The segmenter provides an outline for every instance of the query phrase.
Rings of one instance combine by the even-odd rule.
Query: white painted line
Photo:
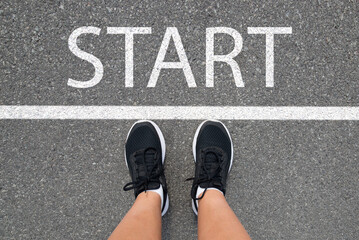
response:
[[[306,107],[284,106],[275,107],[267,106],[252,106],[248,107],[242,106],[57,106],[35,105],[31,106],[23,105],[4,105],[0,107],[0,119],[97,119],[101,120],[112,119],[122,120],[133,119],[158,119],[169,120],[173,119],[192,120],[210,119],[229,120],[359,120],[359,107]]]

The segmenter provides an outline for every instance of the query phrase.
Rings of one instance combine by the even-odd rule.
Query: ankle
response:
[[[205,195],[206,192],[211,191],[213,190],[218,192],[222,194],[223,195],[224,195],[222,191],[216,188],[206,188],[208,189],[199,187],[197,189],[196,198],[200,198]]]
[[[142,191],[137,197],[134,204],[142,206],[146,209],[157,209],[157,208],[161,209],[161,198],[159,194],[155,192],[147,191]]]
[[[211,203],[215,203],[219,201],[225,200],[224,193],[219,190],[215,188],[210,188],[209,190],[208,188],[203,197],[203,198],[198,201],[199,205],[202,202]],[[202,193],[197,197],[200,197],[204,194]]]
[[[139,199],[145,199],[151,201],[159,201],[161,200],[161,196],[157,193],[156,192],[147,190],[142,192],[137,196],[136,200]]]

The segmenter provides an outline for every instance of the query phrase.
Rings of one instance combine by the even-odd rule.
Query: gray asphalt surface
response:
[[[185,105],[276,106],[359,106],[358,55],[358,1],[348,1],[128,1],[0,1],[0,68],[0,105]],[[253,239],[359,239],[359,125],[358,121],[224,121],[232,135],[235,147],[235,158],[228,185],[227,200]],[[0,239],[106,239],[129,209],[134,199],[132,192],[122,192],[122,186],[130,181],[123,156],[124,140],[133,121],[15,120],[0,120],[0,160],[1,166]],[[164,133],[167,144],[166,173],[171,201],[169,211],[163,219],[163,239],[197,239],[196,218],[192,212],[190,200],[190,183],[183,181],[194,174],[194,166],[191,150],[192,137],[200,121],[169,121],[156,121]],[[205,88],[205,29],[217,26],[232,27],[240,32],[243,38],[243,50],[236,58],[241,69],[246,88],[236,88],[230,68],[225,64],[215,64],[215,88]],[[191,89],[187,87],[182,70],[162,70],[156,88],[146,88],[166,27],[178,27],[198,87]],[[67,40],[72,31],[81,26],[96,26],[102,29],[100,36],[87,35],[79,38],[79,46],[101,59],[104,66],[104,77],[97,86],[87,89],[78,89],[67,86],[67,79],[88,80],[93,76],[94,66],[77,58],[69,51]],[[152,27],[152,35],[136,35],[134,51],[134,88],[124,88],[124,36],[105,34],[107,26],[130,27]],[[293,27],[293,34],[275,36],[275,88],[265,88],[265,37],[261,35],[247,35],[247,27]],[[227,53],[234,47],[231,39],[223,35],[216,37],[216,53]],[[176,62],[177,58],[172,43],[166,59]]]

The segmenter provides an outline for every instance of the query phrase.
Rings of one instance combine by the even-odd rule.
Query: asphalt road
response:
[[[0,68],[0,105],[101,105],[270,106],[359,106],[358,55],[358,1],[117,1],[16,1],[2,0],[0,4]],[[122,187],[130,181],[123,156],[124,142],[127,132],[134,121],[116,120],[0,120],[0,171],[0,239],[105,239],[129,209],[134,199],[132,192],[123,192]],[[228,185],[227,200],[253,239],[359,239],[359,121],[224,121],[233,136],[235,157]],[[171,202],[169,211],[163,219],[163,239],[197,239],[196,218],[192,212],[190,200],[190,183],[183,181],[195,173],[191,145],[194,132],[201,121],[168,120],[156,121],[163,131],[167,142],[167,156],[165,169]],[[206,28],[219,26],[235,28],[243,36],[243,50],[235,59],[239,64],[245,84],[244,89],[235,86],[231,69],[227,64],[215,63],[215,88],[205,88],[205,62]],[[197,84],[196,89],[188,87],[182,70],[162,70],[156,88],[146,88],[166,27],[177,27]],[[74,56],[68,48],[68,38],[75,29],[82,26],[95,26],[101,28],[101,35],[85,35],[79,38],[78,45],[100,59],[104,67],[103,79],[98,85],[87,89],[77,89],[67,85],[68,78],[86,81],[93,77],[94,69],[92,65]],[[292,35],[275,35],[275,88],[265,88],[265,35],[248,35],[247,27],[293,27]],[[106,27],[152,27],[152,34],[134,36],[134,88],[125,88],[125,36],[106,34]],[[233,49],[233,41],[224,34],[215,37],[215,53],[224,55]],[[173,41],[166,56],[167,61],[178,61]]]

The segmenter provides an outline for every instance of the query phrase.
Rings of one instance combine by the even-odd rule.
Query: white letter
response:
[[[265,34],[266,36],[266,87],[274,87],[274,34],[292,34],[292,28],[290,27],[248,27],[248,34]]]
[[[177,69],[183,68],[184,74],[189,87],[196,87],[196,83],[187,58],[180,36],[176,27],[167,27],[163,40],[161,44],[159,52],[152,72],[147,87],[155,87],[161,70],[162,68]],[[163,62],[165,58],[165,55],[169,45],[171,37],[173,38],[174,44],[179,57],[180,62]]]
[[[110,34],[125,34],[125,83],[125,87],[133,87],[133,42],[134,34],[151,34],[151,28],[149,27],[140,27],[136,28],[130,27],[107,27],[107,33]]]
[[[81,34],[90,33],[98,35],[100,34],[101,29],[96,27],[80,27],[78,28],[72,32],[68,40],[69,48],[72,53],[76,56],[84,60],[89,62],[94,65],[95,69],[95,74],[93,78],[91,80],[87,81],[79,81],[69,78],[67,84],[72,87],[81,88],[87,88],[92,87],[99,83],[101,80],[103,76],[103,66],[100,60],[93,55],[86,52],[80,49],[77,45],[77,39]]]
[[[214,87],[214,61],[221,62],[226,62],[232,68],[233,74],[235,81],[236,87],[244,87],[244,85],[241,74],[240,69],[237,63],[233,58],[237,56],[240,52],[242,48],[243,41],[241,35],[235,30],[231,28],[221,27],[216,27],[212,28],[207,28],[206,31],[206,87]],[[230,35],[234,40],[234,49],[229,54],[225,55],[214,55],[214,33],[224,33]]]

